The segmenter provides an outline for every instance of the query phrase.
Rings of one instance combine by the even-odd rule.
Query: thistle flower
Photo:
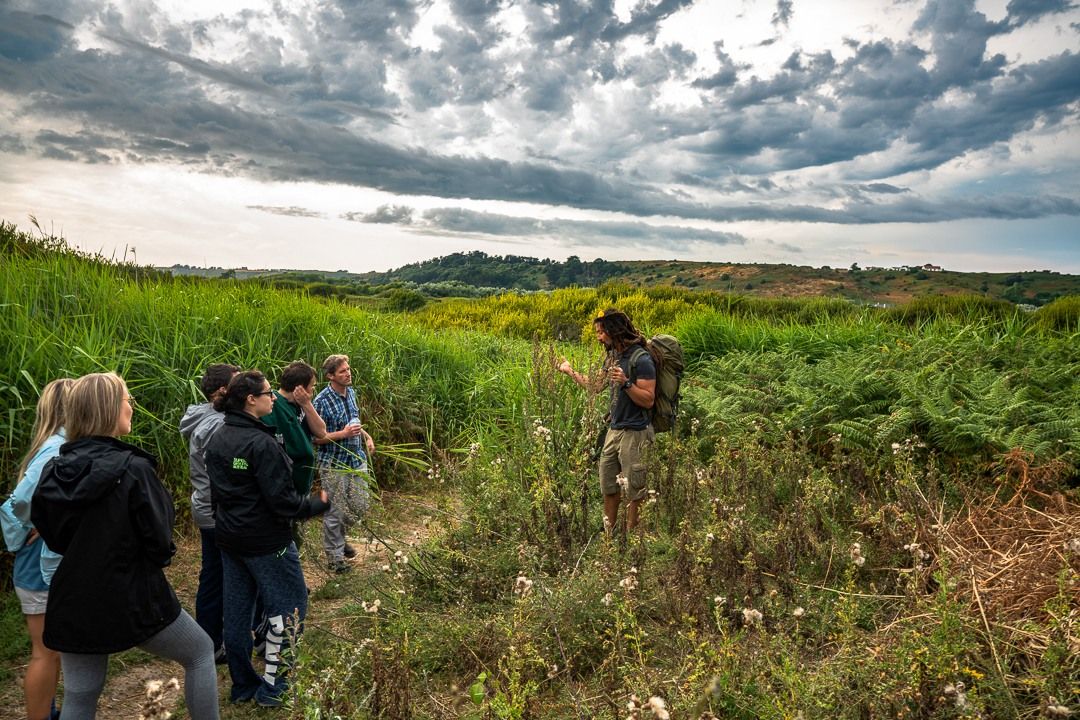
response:
[[[377,614],[379,611],[381,603],[381,599],[375,599],[371,604],[367,603],[366,601],[362,601],[362,609],[366,612],[372,614]]]
[[[601,603],[605,606],[610,606],[614,601],[614,596],[610,592],[605,594],[601,600]]]
[[[954,702],[955,707],[962,710],[968,707],[965,690],[965,684],[959,681],[954,684],[950,683],[945,686],[943,690],[943,695]]]
[[[168,681],[154,680],[146,682],[146,699],[140,709],[139,720],[168,720],[171,716],[171,711],[165,708],[166,691],[179,689],[179,683],[176,678],[172,678]]]
[[[1057,698],[1053,696],[1049,696],[1047,700],[1047,704],[1045,708],[1045,713],[1048,717],[1055,718],[1068,718],[1072,713],[1070,709],[1064,705],[1060,704]]]
[[[538,418],[533,420],[533,428],[532,433],[534,438],[542,442],[550,441],[552,434],[551,430],[543,426],[542,421]]]
[[[533,586],[533,582],[523,575],[519,575],[516,579],[513,592],[516,595],[523,597],[527,596],[531,591]]]
[[[911,554],[913,561],[914,568],[917,570],[922,570],[924,566],[924,563],[930,559],[930,555],[922,549],[920,543],[913,542],[904,546],[903,549]]]
[[[861,544],[857,542],[852,544],[850,551],[850,556],[854,564],[858,567],[862,567],[865,563],[865,559],[862,555]]]
[[[659,720],[669,720],[670,715],[666,707],[666,703],[664,699],[658,696],[651,696],[648,700],[648,706],[653,715]]]
[[[711,542],[715,539],[715,535],[711,532],[708,532],[705,537],[706,541]]]
[[[798,606],[793,611],[793,615],[797,620],[803,617],[805,613],[804,607]]]
[[[554,679],[557,675],[559,671],[558,664],[552,663],[549,668],[547,674],[547,679]]]
[[[744,625],[748,626],[753,626],[762,622],[763,616],[759,610],[750,608],[743,608],[742,614]]]

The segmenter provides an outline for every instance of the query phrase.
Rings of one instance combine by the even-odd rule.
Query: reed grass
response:
[[[53,378],[114,369],[125,377],[138,403],[132,439],[160,456],[164,476],[174,491],[183,485],[187,458],[176,426],[187,404],[203,401],[196,383],[207,363],[222,362],[263,369],[273,380],[279,367],[300,358],[318,368],[326,354],[350,354],[364,419],[379,444],[420,443],[425,447],[447,444],[477,422],[502,423],[527,387],[529,345],[514,340],[464,330],[434,334],[384,314],[362,311],[333,300],[314,299],[298,292],[280,291],[245,282],[178,279],[68,252],[51,239],[31,238],[4,225],[6,255],[0,269],[0,332],[7,341],[0,348],[1,437],[6,439],[0,461],[10,470],[27,440],[39,389]],[[375,470],[392,482],[397,466],[378,464]]]

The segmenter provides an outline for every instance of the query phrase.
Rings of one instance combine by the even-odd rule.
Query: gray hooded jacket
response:
[[[224,420],[224,414],[214,410],[211,404],[209,402],[196,405],[189,405],[180,423],[180,432],[188,444],[189,452],[189,470],[193,491],[191,498],[191,507],[193,519],[200,529],[213,529],[215,524],[211,503],[211,494],[209,478],[206,471],[204,455],[207,444]]]

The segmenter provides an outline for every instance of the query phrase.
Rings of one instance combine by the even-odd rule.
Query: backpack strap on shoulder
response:
[[[650,355],[649,351],[642,345],[638,344],[635,348],[629,359],[630,379],[636,381],[636,365],[643,355]]]

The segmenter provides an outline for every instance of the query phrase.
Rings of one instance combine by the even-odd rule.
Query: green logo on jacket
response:
[[[246,460],[242,458],[233,458],[232,465],[233,470],[248,470],[248,464]]]

